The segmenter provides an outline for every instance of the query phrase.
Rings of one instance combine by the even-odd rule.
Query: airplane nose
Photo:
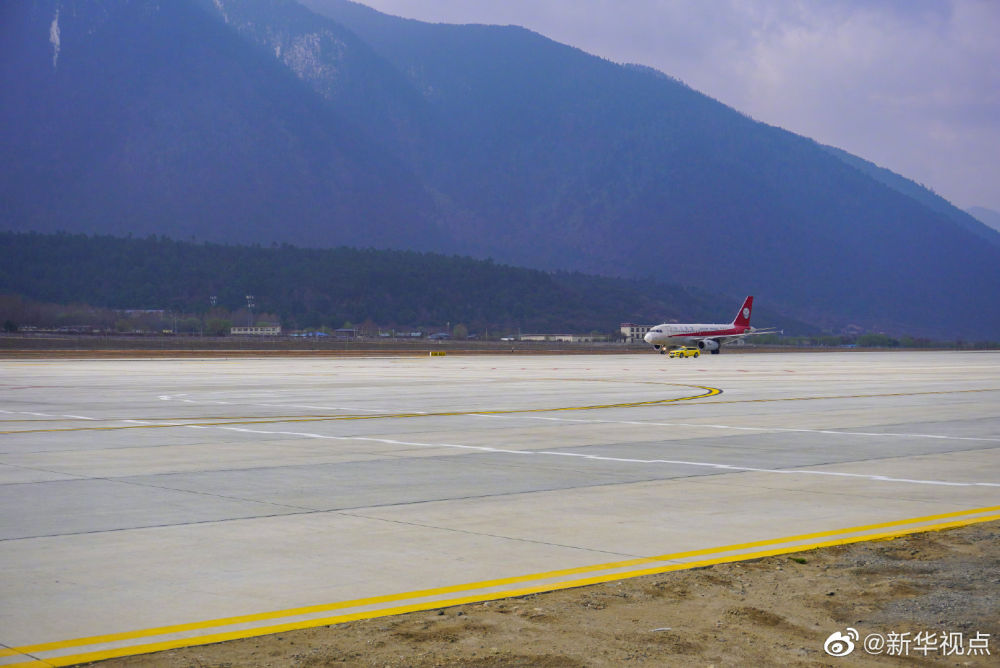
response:
[[[652,343],[652,334],[651,332],[647,332],[643,338],[643,340],[647,343]]]

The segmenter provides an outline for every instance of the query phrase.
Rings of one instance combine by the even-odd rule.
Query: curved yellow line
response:
[[[343,421],[456,416],[509,414],[591,410],[615,408],[626,408],[666,404],[701,399],[722,394],[723,390],[707,386],[674,384],[681,387],[688,387],[706,390],[701,394],[690,396],[645,401],[617,403],[571,407],[557,407],[547,408],[462,411],[359,415],[276,417],[262,419],[209,422],[186,422],[182,424],[145,424],[139,425],[76,427],[67,428],[16,430],[0,431],[0,434],[14,434],[118,430],[172,428],[176,427],[266,424],[301,422]],[[192,420],[204,418],[178,418]]]

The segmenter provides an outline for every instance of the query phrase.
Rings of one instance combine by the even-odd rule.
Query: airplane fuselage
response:
[[[744,336],[751,328],[747,326],[738,326],[727,323],[699,324],[680,324],[664,323],[653,328],[645,335],[644,340],[648,343],[657,347],[699,346],[700,340],[718,338]]]

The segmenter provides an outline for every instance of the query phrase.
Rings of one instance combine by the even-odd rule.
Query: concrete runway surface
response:
[[[0,665],[61,665],[551,589],[979,521],[1000,516],[1000,352],[940,352],[725,354],[688,359],[646,355],[335,358],[0,360]]]

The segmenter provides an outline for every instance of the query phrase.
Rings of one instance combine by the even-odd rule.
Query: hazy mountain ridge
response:
[[[959,209],[930,189],[889,170],[835,147],[824,146],[824,148],[843,161],[891,188],[918,201],[925,206],[939,213],[963,228],[990,243],[1000,246],[1000,230],[990,226],[970,212]]]
[[[983,207],[970,207],[967,212],[985,225],[986,225],[1000,232],[1000,212]]]
[[[0,170],[5,228],[171,235],[221,241],[285,241],[314,246],[363,245],[459,252],[534,267],[594,272],[685,284],[737,297],[753,292],[785,311],[836,330],[850,323],[870,329],[940,336],[996,336],[1000,321],[1000,251],[989,231],[939,198],[929,202],[866,166],[806,139],[757,122],[652,69],[615,64],[517,27],[433,25],[386,16],[343,0],[174,0],[110,0],[104,3],[40,0],[7,11],[0,82],[18,92],[0,103],[0,134],[5,154],[13,156]],[[53,68],[52,18],[60,6],[59,64]]]

